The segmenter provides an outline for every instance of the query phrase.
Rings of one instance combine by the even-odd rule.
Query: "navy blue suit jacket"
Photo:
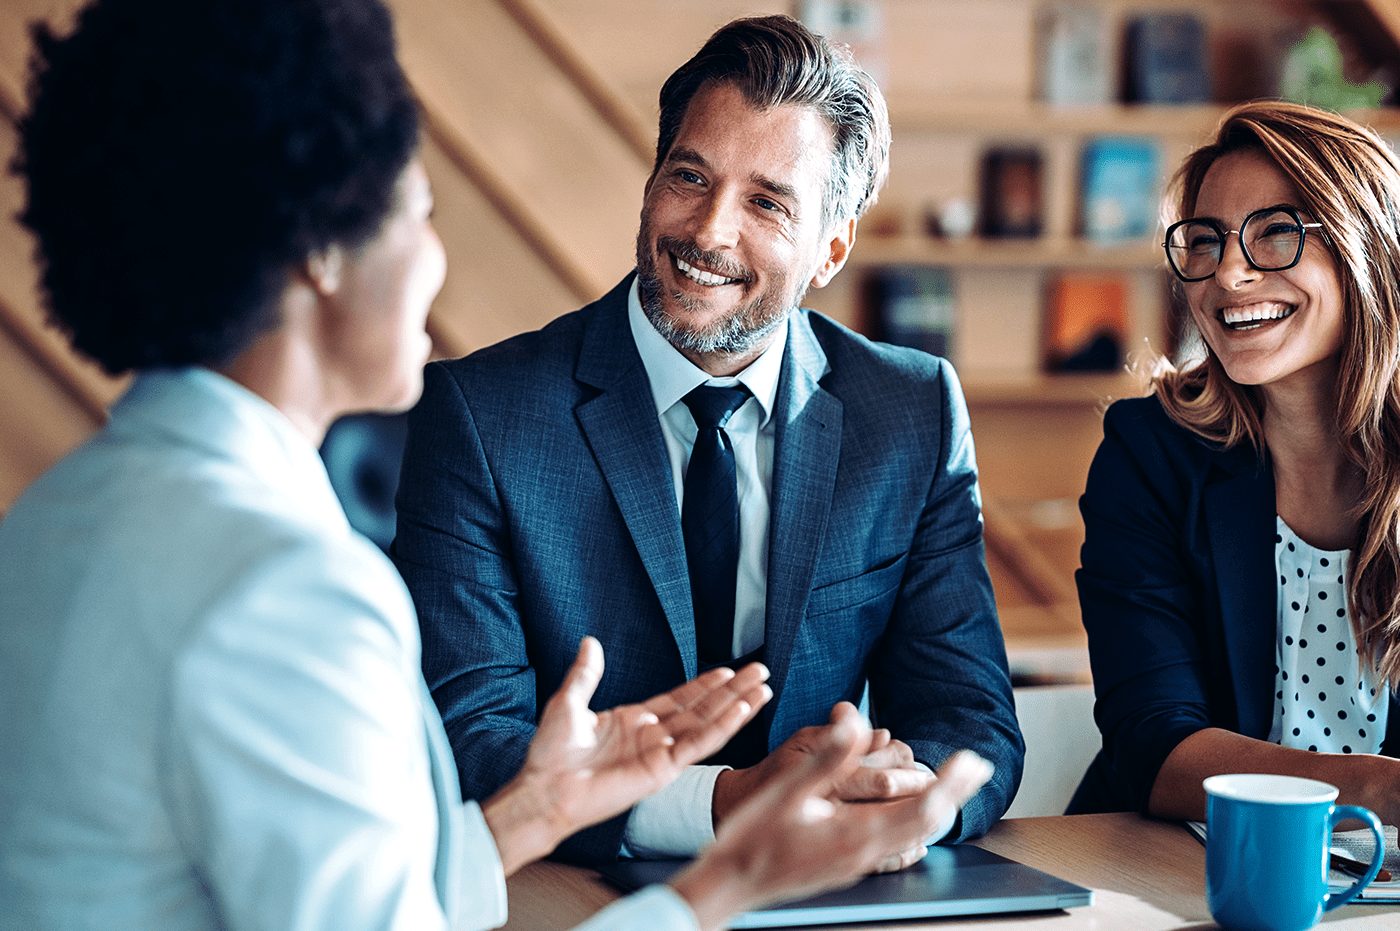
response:
[[[542,704],[561,682],[585,633],[599,637],[608,657],[594,708],[644,700],[697,674],[690,590],[674,485],[647,375],[627,325],[628,278],[602,299],[545,327],[460,359],[428,366],[423,400],[412,415],[399,492],[395,559],[416,601],[424,636],[424,670],[455,750],[465,795],[484,798],[519,771]],[[950,365],[924,353],[874,344],[817,314],[793,313],[777,394],[765,640],[774,698],[762,712],[770,750],[803,726],[824,723],[835,701],[859,701],[868,680],[873,716],[930,766],[969,746],[996,764],[996,776],[964,809],[954,840],[980,835],[1005,811],[1019,781],[1023,752],[983,549],[976,469],[966,409]],[[564,856],[595,861],[618,855],[625,816],[577,835],[560,850]]]
[[[1223,450],[1171,421],[1155,397],[1118,401],[1105,414],[1105,437],[1093,461],[1081,505],[1086,534],[1077,580],[1097,699],[1095,713],[1104,743],[1071,805],[1071,813],[1146,809],[1161,763],[1181,741],[1197,731],[1214,726],[1264,740],[1272,728],[1278,585],[1274,558],[1276,507],[1272,469],[1247,442]],[[1400,747],[1400,709],[1393,694],[1383,752],[1393,756]]]

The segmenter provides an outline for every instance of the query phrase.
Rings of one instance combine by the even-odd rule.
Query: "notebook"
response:
[[[869,876],[850,888],[770,906],[743,914],[731,922],[731,928],[765,928],[1054,910],[1092,904],[1092,891],[971,845],[934,846],[923,860],[903,871]],[[598,868],[603,876],[628,891],[665,880],[686,864],[686,860],[626,860]]]

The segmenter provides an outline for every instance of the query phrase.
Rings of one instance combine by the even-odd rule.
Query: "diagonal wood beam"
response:
[[[576,261],[569,252],[536,217],[524,200],[517,195],[502,175],[496,171],[466,136],[457,130],[427,98],[418,94],[427,133],[464,177],[474,184],[491,205],[545,264],[573,293],[581,303],[591,302],[607,290],[607,286]]]
[[[96,427],[105,423],[107,415],[107,402],[105,397],[91,385],[90,379],[80,368],[75,360],[54,350],[37,325],[26,316],[18,312],[7,302],[0,300],[0,327],[51,380],[60,387],[91,420]]]
[[[1078,594],[1072,580],[1065,578],[1061,570],[1057,569],[1027,536],[1016,520],[1003,510],[992,497],[984,493],[982,505],[985,544],[987,549],[998,557],[1006,569],[1038,605],[1047,607],[1077,602]]]
[[[525,34],[531,38],[554,64],[575,86],[601,117],[636,155],[645,168],[650,169],[653,161],[655,142],[654,130],[629,102],[580,55],[565,31],[536,0],[496,0],[517,23]]]

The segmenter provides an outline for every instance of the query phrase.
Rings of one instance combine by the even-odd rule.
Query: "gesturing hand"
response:
[[[718,828],[716,841],[697,861],[672,880],[675,889],[693,906],[701,929],[718,928],[732,915],[767,903],[853,882],[880,864],[921,843],[937,825],[953,814],[991,776],[992,766],[971,752],[956,753],[917,792],[882,801],[856,802],[841,800],[837,787],[852,778],[872,746],[870,729],[852,706],[842,704],[833,711],[831,725],[816,729],[806,752],[763,786]]]
[[[568,835],[617,814],[667,785],[687,766],[715,752],[769,699],[766,667],[753,663],[736,672],[720,667],[641,704],[626,705],[596,714],[587,705],[601,678],[604,665],[601,644],[587,636],[560,689],[547,701],[521,772],[482,806],[507,872],[548,853]]]

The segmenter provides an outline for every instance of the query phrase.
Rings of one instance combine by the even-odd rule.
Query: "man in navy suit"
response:
[[[830,282],[850,253],[857,225],[887,174],[889,127],[880,90],[848,58],[788,17],[765,17],[726,25],[663,86],[657,161],[645,188],[635,272],[598,301],[539,330],[427,370],[424,399],[413,415],[400,485],[395,559],[417,603],[423,631],[423,666],[455,750],[465,794],[485,797],[519,770],[543,701],[560,685],[582,635],[598,636],[609,654],[608,670],[596,692],[597,708],[638,701],[716,664],[762,659],[772,670],[773,701],[717,759],[622,816],[575,836],[560,852],[581,860],[694,853],[740,801],[804,758],[836,702],[867,700],[881,743],[854,777],[831,790],[844,798],[887,798],[917,790],[955,749],[970,748],[995,764],[995,776],[933,840],[978,837],[1007,809],[1018,784],[1024,755],[983,548],[976,469],[966,407],[948,362],[916,351],[875,344],[798,304],[807,289]],[[897,869],[923,854],[918,846],[885,865]]]

